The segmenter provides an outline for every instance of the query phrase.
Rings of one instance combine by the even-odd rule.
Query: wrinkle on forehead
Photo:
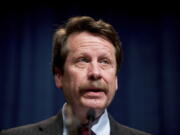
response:
[[[70,36],[68,39],[68,40],[67,44],[72,46],[71,47],[71,48],[68,49],[76,50],[78,48],[82,48],[91,47],[97,49],[95,48],[99,49],[98,48],[110,50],[113,48],[114,51],[115,49],[111,42],[110,42],[104,38],[100,36],[96,35],[86,32],[82,32],[80,33],[75,33],[71,35]]]

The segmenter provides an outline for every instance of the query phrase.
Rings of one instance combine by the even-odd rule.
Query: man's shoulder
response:
[[[12,128],[3,130],[0,132],[0,135],[18,135],[19,134],[20,135],[25,134],[29,135],[35,132],[37,132],[41,131],[40,125],[39,121],[38,123],[30,124],[22,126]]]
[[[111,130],[111,134],[114,135],[119,135],[117,134],[124,135],[150,135],[150,134],[143,131],[142,131],[132,128],[129,127],[121,124],[113,119],[112,116],[109,115]]]
[[[56,116],[53,116],[45,120],[35,123],[26,125],[13,128],[2,130],[0,133],[0,135],[25,135],[23,134],[28,135],[33,135],[31,134],[39,135],[43,135],[45,131],[49,133],[54,132],[61,129],[59,129],[59,124],[57,123],[60,123],[58,116],[59,115],[54,115]]]

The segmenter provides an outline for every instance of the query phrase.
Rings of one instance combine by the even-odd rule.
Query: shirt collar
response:
[[[92,131],[97,135],[109,135],[110,133],[110,124],[107,111],[106,109],[99,119],[97,123],[94,124],[91,128]]]

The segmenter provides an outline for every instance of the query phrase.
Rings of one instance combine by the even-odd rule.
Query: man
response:
[[[55,116],[44,121],[38,123],[2,131],[1,135],[64,135],[69,134],[73,135],[82,134],[82,126],[84,134],[109,135],[148,135],[147,133],[123,126],[114,120],[108,113],[106,109],[111,102],[118,88],[117,78],[117,74],[121,64],[122,58],[122,50],[120,41],[116,32],[111,25],[101,20],[97,21],[90,17],[84,16],[70,18],[65,25],[57,30],[54,36],[52,67],[56,86],[62,89],[66,100],[61,112]]]

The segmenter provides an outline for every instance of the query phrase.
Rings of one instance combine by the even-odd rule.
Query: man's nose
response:
[[[93,62],[89,64],[88,71],[88,76],[89,80],[97,80],[101,79],[102,75],[101,77],[101,70],[97,62]]]

